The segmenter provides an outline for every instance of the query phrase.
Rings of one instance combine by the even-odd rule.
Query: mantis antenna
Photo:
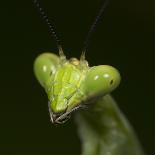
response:
[[[87,51],[88,47],[89,46],[91,37],[97,25],[101,19],[101,18],[103,15],[105,11],[105,10],[107,7],[110,1],[111,0],[104,0],[104,1],[96,17],[95,18],[95,19],[90,28],[86,37],[86,38],[84,42],[84,46],[82,51],[84,52]]]
[[[61,42],[56,32],[56,30],[53,22],[49,20],[49,19],[46,13],[45,14],[45,10],[41,7],[39,0],[34,0],[34,3],[38,9],[41,16],[48,26],[50,34],[54,39],[56,42],[59,52],[60,56],[64,56],[63,53],[62,49]]]
[[[59,52],[59,53],[62,58],[66,58],[65,57],[63,53],[61,42],[56,32],[55,28],[54,23],[50,21],[47,15],[44,10],[41,6],[39,0],[34,0],[34,3],[38,9],[40,14],[45,22],[46,22],[49,28],[49,31],[51,35],[54,39],[56,42]],[[90,43],[90,40],[92,35],[95,30],[96,27],[104,13],[106,8],[108,5],[110,1],[111,0],[104,0],[104,1],[96,17],[95,18],[95,19],[89,30],[85,40],[84,42],[84,46],[82,52],[83,50],[83,58],[85,54],[85,53],[87,50]]]

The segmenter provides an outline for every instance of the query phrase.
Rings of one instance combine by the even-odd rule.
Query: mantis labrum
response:
[[[135,135],[131,127],[128,122],[118,108],[114,100],[110,94],[119,84],[121,78],[118,70],[111,66],[107,65],[102,65],[90,67],[88,63],[85,59],[85,54],[84,54],[87,49],[88,44],[93,31],[96,26],[98,21],[103,13],[108,3],[108,1],[105,2],[101,8],[97,17],[91,27],[85,42],[85,45],[80,60],[75,58],[67,59],[63,52],[62,47],[54,30],[53,26],[50,22],[44,11],[40,6],[39,2],[35,0],[35,4],[39,9],[41,14],[47,23],[49,27],[50,31],[52,35],[55,39],[57,43],[59,51],[59,57],[53,53],[44,53],[38,56],[34,63],[34,70],[36,78],[44,89],[47,94],[48,98],[48,105],[51,122],[57,124],[61,124],[66,122],[70,117],[72,113],[74,113],[75,121],[77,125],[77,129],[81,140],[82,148],[82,155],[143,155],[143,152]]]

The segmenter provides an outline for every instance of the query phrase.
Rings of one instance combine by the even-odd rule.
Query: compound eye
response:
[[[101,66],[97,66],[90,68],[90,69],[87,74],[85,81],[85,89],[88,94],[94,94],[103,92],[105,94],[109,93],[113,90],[119,85],[120,81],[120,75],[118,71],[118,70],[111,66],[105,65],[99,65]]]
[[[34,72],[37,79],[42,86],[44,86],[44,85],[50,77],[51,74],[56,71],[56,66],[58,65],[59,61],[59,57],[54,54],[50,53],[44,53],[40,55],[36,58],[36,59],[34,63]]]

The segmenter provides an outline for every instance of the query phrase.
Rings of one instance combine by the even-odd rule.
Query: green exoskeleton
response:
[[[75,58],[71,58],[70,60],[66,60],[65,56],[60,54],[60,58],[54,54],[50,53],[43,53],[35,59],[34,68],[35,74],[37,78],[40,83],[44,88],[48,96],[49,103],[49,107],[51,119],[53,123],[61,123],[65,121],[70,115],[76,109],[84,107],[89,104],[88,99],[89,99],[98,95],[105,95],[109,93],[119,85],[120,79],[120,75],[118,71],[113,67],[105,65],[90,67],[87,62],[83,57],[79,60]]]
[[[100,10],[98,15],[89,31],[88,36],[85,43],[84,51],[80,58],[80,60],[76,59],[77,58],[66,59],[58,39],[54,31],[53,25],[49,21],[43,10],[40,6],[37,0],[35,0],[35,4],[39,9],[41,14],[49,26],[51,32],[57,42],[59,51],[59,56],[53,53],[43,53],[37,57],[34,63],[34,70],[36,78],[44,89],[47,94],[48,98],[48,105],[50,116],[52,123],[61,124],[68,120],[73,112],[76,111],[75,115],[74,115],[78,130],[82,143],[82,155],[143,155],[142,150],[132,129],[128,122],[122,114],[110,94],[119,84],[121,78],[118,70],[111,66],[107,65],[102,65],[90,67],[88,63],[85,59],[84,52],[86,51],[89,40],[92,33],[97,23],[104,11],[107,1],[103,5]],[[83,110],[78,110],[82,108]]]

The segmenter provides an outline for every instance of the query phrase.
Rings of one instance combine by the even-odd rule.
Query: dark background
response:
[[[58,155],[62,154],[73,155],[80,155],[80,142],[76,130],[76,126],[72,120],[61,126],[56,127],[51,124],[48,112],[46,95],[36,80],[33,73],[33,62],[37,55],[43,52],[50,51],[57,53],[57,49],[54,40],[50,38],[47,27],[41,19],[36,9],[33,5],[32,1],[12,0],[14,1],[1,1],[0,8],[0,78],[1,82],[0,103],[0,155],[42,155],[49,154]],[[93,36],[90,47],[86,54],[87,59],[91,65],[108,64],[115,66],[120,72],[122,76],[122,81],[120,86],[113,94],[117,101],[119,106],[134,127],[141,142],[147,154],[151,155],[155,154],[154,147],[154,133],[155,129],[154,122],[155,105],[154,92],[154,82],[155,78],[154,73],[155,60],[154,59],[155,46],[154,42],[155,36],[155,1],[135,0],[113,0],[108,8],[104,17],[97,28]],[[54,20],[57,29],[63,44],[65,54],[69,57],[79,57],[84,39],[93,20],[101,4],[101,0],[80,0],[76,1],[70,0],[42,0],[43,5],[46,9],[50,18]]]

